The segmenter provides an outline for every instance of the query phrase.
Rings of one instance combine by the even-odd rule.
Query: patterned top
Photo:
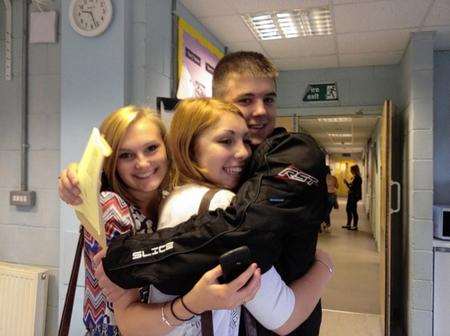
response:
[[[84,250],[85,272],[85,290],[83,310],[83,320],[90,336],[115,336],[120,334],[114,318],[112,303],[107,301],[105,297],[102,293],[94,274],[94,269],[92,264],[94,255],[99,251],[99,245],[91,235],[86,231],[84,231]],[[104,223],[107,242],[108,245],[112,239],[122,234],[130,232],[137,233],[147,233],[148,229],[155,230],[155,226],[151,220],[146,218],[135,206],[127,204],[121,197],[112,192],[102,192],[100,195],[100,202],[102,210],[102,219]]]

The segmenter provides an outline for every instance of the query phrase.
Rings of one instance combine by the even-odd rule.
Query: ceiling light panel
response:
[[[350,117],[328,117],[324,118],[318,118],[317,120],[320,122],[329,122],[334,123],[351,122],[352,120],[352,118]]]
[[[298,10],[275,12],[270,13],[250,14],[242,15],[243,20],[258,39],[263,40],[272,39],[291,38],[301,36],[310,36],[331,35],[333,31],[331,20],[331,13],[329,7],[321,7],[304,10]]]
[[[328,133],[328,136],[333,137],[341,138],[352,137],[352,134],[350,133]]]

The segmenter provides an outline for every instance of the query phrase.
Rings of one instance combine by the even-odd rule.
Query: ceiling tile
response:
[[[228,2],[224,1],[216,1],[212,2],[211,0],[181,0],[181,2],[194,16],[198,18],[214,16],[220,16],[236,14],[232,6]]]
[[[233,6],[237,13],[243,14],[252,13],[260,13],[270,11],[279,10],[298,9],[314,7],[325,6],[329,4],[329,0],[244,0],[246,1],[238,0],[228,0],[231,5]]]
[[[322,55],[331,55],[336,53],[334,39],[334,35],[330,36],[308,37],[262,41],[261,44],[271,58],[292,58],[301,56]]]
[[[431,9],[424,23],[424,26],[433,26],[446,25],[450,25],[450,0],[436,0]]]
[[[387,31],[383,31],[362,33],[340,34],[337,37],[339,53],[347,54],[392,51],[400,51],[405,49],[410,39],[410,30],[391,30]]]
[[[264,54],[266,54],[265,50],[261,47],[260,43],[255,40],[251,40],[253,41],[237,42],[231,42],[228,46],[228,47],[231,52],[244,50],[247,51],[253,51],[258,52]]]
[[[307,69],[332,68],[338,67],[337,56],[335,55],[329,55],[327,56],[314,56],[306,57],[274,59],[271,60],[279,70],[284,71],[288,70]]]
[[[226,16],[204,18],[200,19],[201,23],[205,25],[209,31],[213,34],[222,42],[227,45],[233,42],[242,42],[254,40],[254,36],[244,22],[240,16],[236,15]]]
[[[334,10],[336,29],[336,33],[359,32],[419,27],[423,19],[432,0],[394,0],[392,1],[383,1],[353,4],[335,5]]]
[[[354,54],[345,54],[339,55],[340,66],[347,67],[367,66],[378,65],[385,65],[398,64],[403,56],[403,52],[384,52],[380,53]]]
[[[380,1],[382,0],[332,0],[332,3],[336,5],[343,4],[354,4],[366,2],[371,2]],[[392,0],[388,0],[386,1],[390,1]]]

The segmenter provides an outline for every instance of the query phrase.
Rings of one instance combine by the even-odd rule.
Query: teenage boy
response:
[[[289,135],[284,129],[275,129],[276,107],[276,79],[278,72],[264,56],[258,53],[242,51],[226,55],[217,65],[213,77],[213,96],[238,106],[245,118],[250,131],[254,154],[241,187],[237,192],[235,207],[197,217],[172,229],[165,229],[152,234],[125,238],[112,245],[103,263],[107,275],[115,282],[123,287],[139,287],[151,279],[154,284],[165,293],[180,294],[190,288],[204,271],[217,263],[217,256],[230,249],[242,245],[249,246],[258,265],[265,272],[273,263],[284,280],[289,283],[305,274],[314,261],[318,232],[324,217],[327,193],[325,179],[326,174],[323,154],[313,139],[306,136],[296,137]],[[321,318],[320,300],[310,317],[290,335],[319,336]],[[65,184],[59,186],[61,198],[70,203],[76,203],[77,190],[64,177]],[[187,266],[192,275],[192,279],[180,279],[179,274],[185,274]],[[142,252],[145,257],[133,260],[133,252]],[[270,333],[258,325],[258,335]],[[166,246],[161,253],[149,253],[162,246]],[[155,279],[164,274],[164,279]],[[208,230],[198,229],[206,226]]]

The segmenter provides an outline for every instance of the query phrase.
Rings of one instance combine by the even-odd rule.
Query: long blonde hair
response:
[[[204,171],[198,164],[195,155],[195,148],[197,139],[207,129],[217,124],[224,113],[231,113],[243,117],[241,112],[235,105],[215,99],[202,98],[196,99],[186,99],[178,104],[170,128],[169,146],[172,154],[174,170],[173,172],[172,187],[179,186],[188,183],[198,183],[209,186],[214,185],[205,178]]]
[[[121,144],[126,133],[131,126],[140,120],[145,118],[155,125],[159,131],[166,149],[168,164],[168,172],[160,188],[164,188],[167,185],[170,178],[171,164],[169,149],[167,142],[167,131],[161,120],[157,115],[155,111],[149,108],[131,105],[120,108],[113,112],[105,118],[100,127],[100,131],[112,149],[112,154],[104,160],[103,171],[105,173],[112,190],[123,198],[135,205],[137,200],[129,193],[127,185],[121,179],[117,171],[117,163]]]

